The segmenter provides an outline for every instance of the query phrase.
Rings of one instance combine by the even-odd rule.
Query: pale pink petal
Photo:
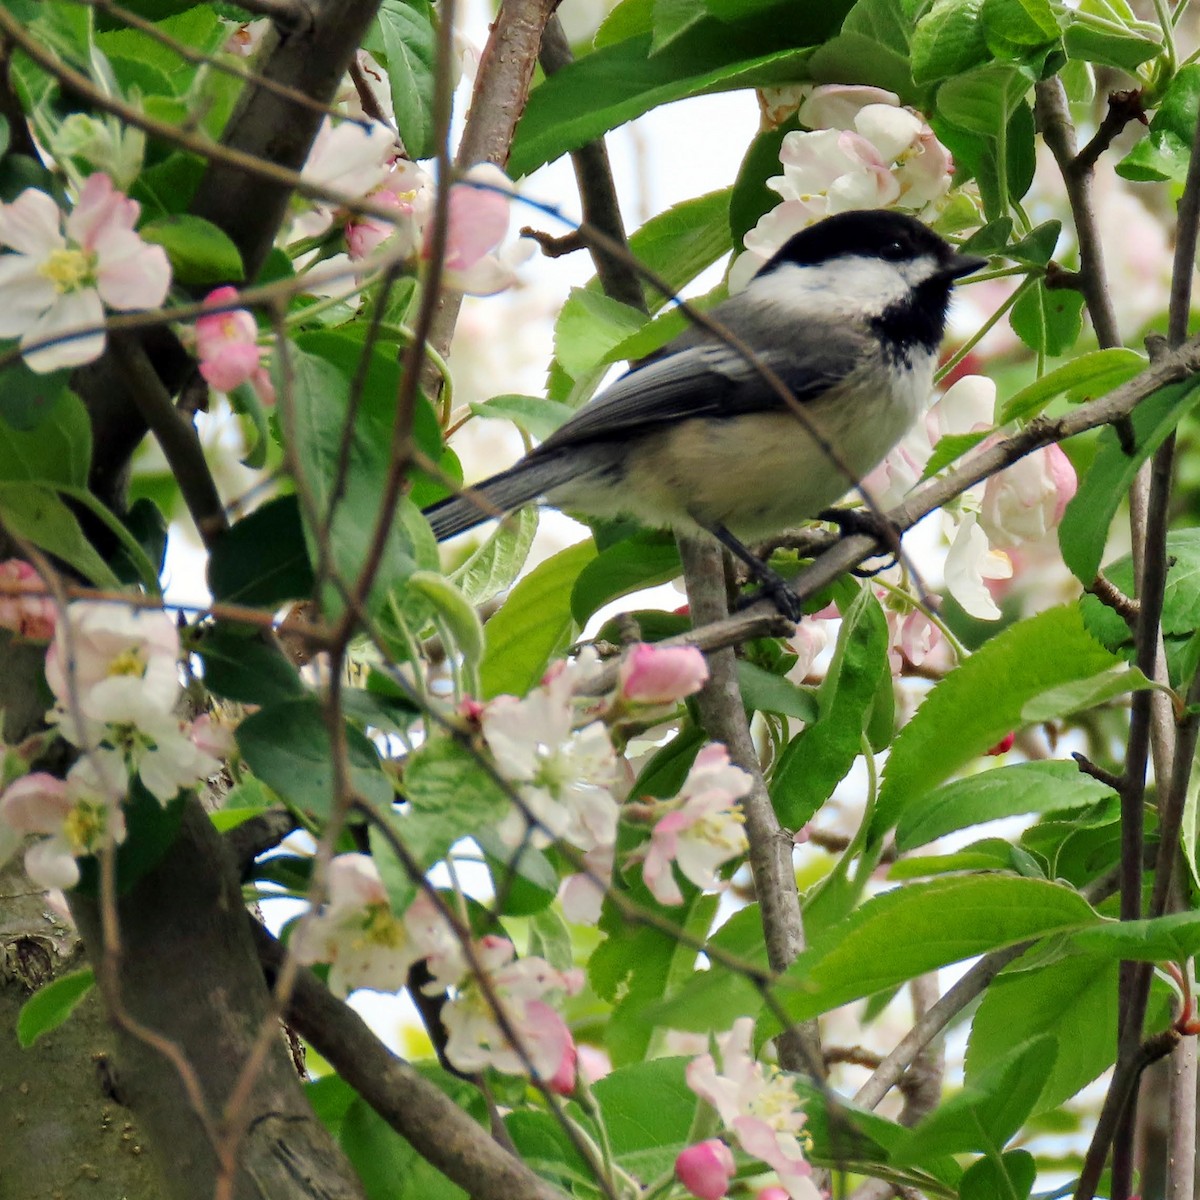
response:
[[[89,250],[97,249],[97,240],[103,236],[133,229],[140,211],[140,206],[115,189],[110,177],[103,173],[94,173],[85,182],[76,205],[66,221],[66,233],[71,240]]]
[[[225,346],[218,355],[200,362],[199,369],[201,375],[215,390],[227,393],[243,383],[250,381],[259,367],[260,352],[257,346],[240,343],[232,343]]]
[[[57,831],[72,808],[65,782],[44,772],[38,772],[21,777],[8,786],[0,798],[0,821],[21,834],[50,834]]]
[[[12,203],[0,205],[0,244],[39,260],[56,250],[65,247],[66,241],[61,231],[62,212],[49,195],[31,187],[23,191]]]
[[[0,308],[0,337],[16,337],[22,334],[48,309],[57,301],[58,293],[53,283],[38,272],[38,262],[24,255],[8,254],[0,256],[0,296],[4,296]]]
[[[44,839],[29,847],[25,856],[25,870],[31,880],[43,888],[56,888],[64,890],[72,888],[79,882],[80,873],[77,861],[61,838],[55,837]]]
[[[854,129],[871,143],[877,150],[881,159],[890,164],[912,145],[922,131],[924,123],[915,113],[903,108],[882,104],[872,104],[864,107],[855,117]]]
[[[38,374],[92,362],[104,352],[106,338],[103,328],[103,307],[96,290],[89,288],[59,295],[55,302],[25,333],[20,342],[27,366]],[[71,331],[92,328],[91,332],[33,350],[25,349],[34,343]]]
[[[694,647],[662,647],[639,642],[622,659],[618,677],[618,691],[626,699],[635,703],[655,705],[674,703],[698,691],[708,678],[708,667],[702,653]]]
[[[834,85],[815,86],[800,106],[798,115],[800,122],[810,130],[826,128],[841,129],[854,129],[854,118],[861,109],[868,105],[899,105],[899,97],[894,93],[875,87],[863,85]]]
[[[171,268],[166,252],[161,246],[147,244],[133,232],[116,231],[102,234],[97,245],[98,258],[97,279],[100,296],[111,307],[122,311],[160,307],[165,299],[171,282]]]

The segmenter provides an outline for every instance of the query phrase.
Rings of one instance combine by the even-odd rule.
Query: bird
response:
[[[741,290],[708,311],[714,330],[696,323],[587,403],[513,466],[424,511],[438,541],[535,501],[588,517],[627,518],[685,535],[706,530],[744,560],[795,620],[795,605],[778,592],[781,581],[746,546],[822,516],[880,462],[910,428],[928,402],[954,283],[985,266],[988,260],[962,253],[912,215],[878,209],[849,211],[826,217],[790,237]]]

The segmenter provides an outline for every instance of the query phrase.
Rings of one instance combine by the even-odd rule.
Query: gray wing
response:
[[[746,413],[783,409],[786,403],[742,354],[699,329],[681,335],[655,358],[627,373],[575,414],[533,452],[533,457],[581,442],[617,439],[689,418],[723,418]],[[855,329],[830,325],[813,342],[800,337],[794,326],[769,331],[770,342],[760,350],[758,358],[781,378],[801,403],[823,393],[843,379],[871,353],[872,339]],[[714,315],[744,339],[744,322],[714,311]],[[761,329],[754,340],[762,345]]]

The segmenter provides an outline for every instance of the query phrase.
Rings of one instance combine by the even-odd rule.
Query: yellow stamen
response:
[[[95,265],[95,256],[79,248],[60,248],[53,251],[37,268],[39,274],[52,282],[57,292],[63,294],[74,291],[94,283],[93,273]]]

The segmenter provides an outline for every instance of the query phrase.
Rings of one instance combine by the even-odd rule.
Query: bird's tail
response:
[[[437,540],[441,541],[473,527],[501,513],[507,513],[543,496],[572,478],[574,470],[567,457],[553,454],[521,462],[509,469],[470,487],[470,495],[452,496],[424,510]]]

